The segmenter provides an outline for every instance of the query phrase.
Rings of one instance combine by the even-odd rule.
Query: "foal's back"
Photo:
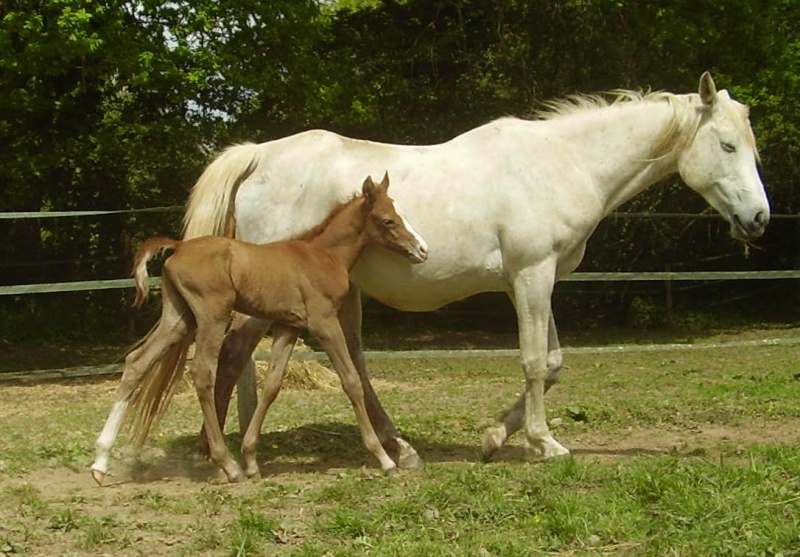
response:
[[[231,310],[301,328],[307,327],[308,306],[313,304],[315,310],[332,309],[338,311],[339,304],[348,291],[348,270],[325,251],[306,241],[291,240],[259,245],[219,236],[208,236],[182,242],[164,265],[164,275],[178,290],[195,313],[228,314]]]

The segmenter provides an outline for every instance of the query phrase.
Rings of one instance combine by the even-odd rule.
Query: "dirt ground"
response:
[[[224,476],[211,464],[189,453],[170,455],[151,447],[138,457],[158,463],[142,467],[131,448],[122,446],[116,450],[112,475],[101,488],[96,485],[87,468],[67,467],[42,467],[28,473],[11,476],[5,475],[5,464],[0,457],[0,486],[33,485],[50,499],[90,498],[102,513],[102,506],[115,507],[126,491],[138,489],[144,486],[163,495],[185,495],[189,492],[198,492],[207,484],[225,484]],[[709,424],[690,427],[662,427],[609,432],[591,431],[570,437],[560,434],[557,420],[552,423],[552,429],[561,442],[570,449],[573,457],[583,459],[620,460],[639,455],[660,455],[674,453],[701,455],[722,445],[736,448],[756,444],[797,444],[800,440],[800,419],[785,418],[778,420],[763,420],[734,427]],[[117,385],[114,379],[76,385],[65,383],[53,383],[34,386],[1,386],[4,399],[16,401],[16,410],[27,403],[46,406],[48,401],[63,400],[65,392],[79,390],[84,399],[107,398]],[[343,455],[327,459],[323,462],[299,462],[295,465],[270,467],[270,480],[281,482],[310,481],[315,477],[325,483],[344,470],[359,466],[360,460]],[[427,452],[420,455],[429,462],[477,461],[480,438],[474,438],[474,450]],[[517,434],[497,456],[496,461],[525,460],[522,436]],[[310,374],[313,380],[321,375],[324,390],[331,389],[326,373],[314,368]],[[227,486],[233,492],[249,490],[246,483]],[[193,399],[193,393],[188,389],[175,395],[179,399]],[[349,425],[344,435],[352,435],[355,442],[359,442],[356,428]],[[376,381],[375,386],[380,391],[394,388],[387,382]],[[5,405],[0,410],[0,420],[11,410]],[[365,473],[380,473],[376,468]]]
[[[251,497],[254,483],[228,484],[216,467],[194,455],[191,446],[197,415],[196,400],[191,387],[178,392],[172,406],[186,409],[178,436],[181,440],[176,450],[164,450],[150,444],[138,458],[133,448],[120,441],[113,457],[112,473],[102,487],[96,485],[87,467],[92,458],[84,452],[69,466],[51,462],[31,463],[24,472],[11,471],[4,448],[6,440],[0,435],[0,493],[33,487],[45,502],[73,505],[81,512],[100,519],[122,512],[127,505],[135,506],[136,520],[144,524],[158,523],[165,510],[136,503],[143,492],[158,498],[190,500],[206,495],[209,489],[220,490],[233,497]],[[571,451],[574,458],[588,461],[623,462],[638,456],[671,454],[713,457],[722,445],[738,452],[753,444],[797,444],[800,439],[800,418],[784,417],[777,419],[761,418],[732,425],[687,422],[683,425],[622,429],[587,428],[580,430],[559,424],[558,417],[550,423],[556,437]],[[86,423],[74,424],[76,444],[90,451],[102,423],[97,417],[107,412],[119,381],[115,378],[53,382],[33,385],[0,384],[0,423],[25,416],[25,424],[51,423],[54,409],[67,404],[90,408],[80,416]],[[368,475],[381,474],[362,447],[357,450],[338,449],[320,459],[307,452],[298,454],[287,448],[287,459],[269,459],[263,481],[286,486],[326,486],[334,484],[341,474],[356,471]],[[280,395],[298,401],[341,395],[332,373],[311,362],[296,362],[299,380]],[[451,445],[418,447],[422,458],[433,467],[477,461],[481,434],[459,432],[460,438]],[[299,420],[312,424],[280,433],[288,446],[311,435],[351,438],[354,445],[361,442],[348,407],[336,431],[312,431],[320,421],[310,414]],[[399,400],[411,400],[423,387],[413,381],[376,380],[374,384],[379,393],[395,393]],[[0,509],[0,557],[11,557],[17,552],[12,545],[4,544],[4,539],[12,539],[6,525],[17,518],[15,509]],[[517,434],[497,456],[498,461],[525,461],[522,435]],[[491,420],[482,403],[474,405],[485,386],[461,385],[465,389],[452,395],[470,399],[471,412]],[[142,537],[140,547],[171,543],[169,536],[138,527],[134,535]],[[29,553],[35,555],[92,554],[74,552],[74,543],[60,547],[52,546]],[[171,514],[168,519],[172,527],[182,520],[193,521],[193,514]],[[32,447],[43,445],[41,434],[34,429],[30,431]],[[236,430],[229,420],[228,430]]]

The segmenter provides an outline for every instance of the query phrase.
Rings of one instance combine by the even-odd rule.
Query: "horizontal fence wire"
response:
[[[657,272],[577,272],[565,277],[562,281],[579,282],[646,281],[682,281],[737,280],[792,279],[800,278],[800,271],[784,270],[762,271]],[[0,296],[131,288],[134,284],[132,278],[65,282],[0,286]],[[139,209],[70,211],[10,212],[0,213],[0,219],[13,219],[96,216],[131,213],[151,213],[184,211],[184,206],[165,206]],[[684,219],[695,218],[704,218],[718,219],[722,217],[717,213],[666,213],[614,212],[607,218],[645,218],[649,219],[678,218]],[[771,219],[800,219],[800,214],[772,214]],[[150,284],[156,287],[160,285],[160,279],[156,278]]]
[[[177,212],[185,210],[183,206],[166,206],[164,207],[158,207],[137,209],[117,210],[94,210],[72,211],[47,211],[15,212],[4,212],[0,213],[0,220],[20,219],[43,218],[81,217],[90,216],[99,216],[117,214],[142,213]]]
[[[706,281],[729,280],[762,280],[795,279],[800,278],[800,270],[769,270],[765,271],[714,271],[674,272],[670,271],[660,272],[576,272],[560,280],[564,282],[603,282],[626,281]],[[0,286],[0,296],[30,294],[130,288],[134,286],[134,280],[129,278],[103,280]],[[160,277],[150,277],[150,287],[158,287],[161,283]]]
[[[688,351],[751,347],[763,347],[783,345],[800,345],[800,338],[773,338],[765,339],[708,343],[674,343],[635,345],[563,347],[562,351],[565,355],[576,354],[607,354],[668,351]],[[460,350],[367,351],[364,353],[366,359],[371,361],[403,359],[407,360],[519,357],[519,349],[464,349]],[[12,372],[0,372],[0,382],[31,382],[118,375],[122,373],[124,365],[120,363],[113,364]],[[293,352],[291,359],[297,361],[330,361],[324,352],[313,351],[311,352]],[[268,361],[270,356],[270,352],[257,352],[252,355],[256,361]]]
[[[164,206],[150,208],[115,210],[35,211],[11,212],[0,212],[0,220],[40,218],[99,216],[116,214],[139,213],[179,212],[184,210],[185,206]],[[724,216],[714,212],[691,213],[633,212],[614,212],[605,217],[609,219],[620,218],[669,219],[720,219]],[[800,214],[771,214],[770,219],[787,220],[795,220],[800,219]]]

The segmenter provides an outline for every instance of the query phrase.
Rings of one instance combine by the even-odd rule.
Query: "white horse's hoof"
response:
[[[484,461],[488,462],[503,445],[506,439],[505,430],[505,426],[500,426],[487,428],[484,435],[481,450],[481,456]]]
[[[411,470],[418,469],[422,469],[425,467],[425,463],[418,454],[414,453],[413,454],[403,455],[398,458],[398,467],[401,469]]]
[[[104,479],[106,475],[105,472],[101,471],[97,469],[92,469],[91,472],[93,478],[98,485],[98,486],[102,486]]]
[[[398,453],[397,464],[400,469],[421,469],[425,467],[425,464],[414,448],[406,441],[398,437],[396,441],[399,448]]]
[[[528,439],[526,446],[526,451],[528,456],[536,460],[550,460],[567,456],[570,454],[569,450],[556,441],[550,434],[538,439]]]

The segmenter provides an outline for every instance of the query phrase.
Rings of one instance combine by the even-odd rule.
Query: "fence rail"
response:
[[[569,282],[603,282],[626,281],[705,281],[728,280],[761,280],[794,279],[800,278],[800,271],[786,270],[769,270],[765,271],[719,271],[673,272],[669,271],[661,272],[579,272],[573,273],[561,280]],[[131,288],[135,285],[133,279],[110,279],[103,280],[0,286],[0,296],[45,293],[66,292]],[[158,287],[162,282],[159,277],[151,277],[150,282],[151,287]]]
[[[748,347],[760,347],[784,345],[800,345],[800,338],[769,338],[753,340],[703,343],[674,343],[634,345],[563,347],[564,355],[579,354],[636,353],[642,352],[707,350]],[[115,364],[10,372],[0,372],[0,382],[32,382],[105,376],[121,374],[124,366],[121,362]],[[519,357],[519,349],[464,349],[455,350],[366,351],[364,355],[367,360],[430,359]],[[323,352],[293,352],[291,359],[297,361],[328,361],[328,356]],[[269,361],[270,352],[256,352],[253,356],[256,361]]]
[[[561,280],[573,282],[653,281],[690,281],[795,279],[800,278],[800,271],[786,270],[768,270],[764,271],[658,272],[576,272]],[[0,296],[132,288],[134,283],[132,278],[98,280],[0,286]],[[163,206],[150,208],[114,210],[4,212],[0,214],[0,220],[18,219],[79,217],[137,213],[177,212],[183,210],[183,206]],[[716,219],[723,218],[717,213],[667,213],[617,212],[608,215],[608,219],[629,218],[662,219],[666,218],[695,219]],[[800,214],[772,214],[771,219],[800,219]],[[151,286],[160,286],[160,279],[156,277],[151,280]]]

